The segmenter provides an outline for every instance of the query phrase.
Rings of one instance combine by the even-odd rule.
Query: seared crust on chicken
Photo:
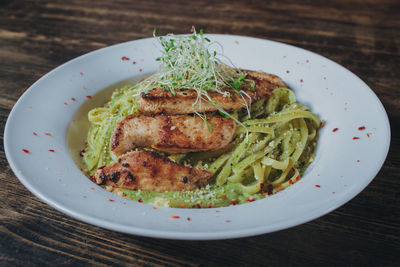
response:
[[[232,119],[215,116],[207,116],[208,128],[206,123],[199,116],[181,115],[168,115],[146,116],[141,115],[137,116],[133,115],[129,115],[118,123],[111,140],[111,150],[115,155],[119,156],[138,147],[151,147],[157,150],[172,154],[199,151],[217,150],[225,147],[231,142],[236,128],[236,123]]]
[[[93,181],[100,185],[104,185],[134,190],[154,191],[158,192],[175,191],[189,191],[204,186],[207,180],[212,177],[213,173],[201,169],[179,164],[169,159],[154,152],[148,151],[132,151],[123,155],[118,161],[98,170],[92,177]]]
[[[156,88],[144,93],[143,92],[137,101],[140,114],[188,114],[193,113],[196,111],[201,113],[204,112],[216,111],[217,109],[215,105],[204,100],[193,105],[197,98],[197,91],[188,89],[175,90],[176,95],[175,96],[168,90],[164,90],[160,88]],[[241,95],[232,90],[227,90],[226,96],[217,92],[211,92],[207,94],[217,102],[218,106],[227,111],[240,109],[245,107],[254,101],[265,98],[269,95],[273,89],[281,87],[287,87],[285,83],[277,76],[270,74],[259,72],[244,70],[241,71],[247,74],[246,80],[250,80],[240,89],[245,93]],[[250,89],[254,83],[254,90]]]

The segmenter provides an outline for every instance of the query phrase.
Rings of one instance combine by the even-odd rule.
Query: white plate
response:
[[[224,46],[225,52],[239,68],[260,70],[278,75],[294,90],[299,102],[310,106],[313,112],[327,123],[321,131],[316,159],[301,180],[284,191],[265,199],[246,204],[221,208],[203,209],[179,209],[158,207],[127,200],[101,189],[84,176],[71,158],[66,143],[67,127],[82,104],[92,100],[85,96],[92,95],[106,87],[129,78],[156,71],[158,65],[154,59],[159,55],[154,39],[145,39],[119,44],[81,56],[51,71],[30,87],[17,102],[9,116],[5,131],[5,151],[12,169],[21,182],[35,195],[53,207],[77,219],[109,229],[144,236],[177,239],[219,239],[250,236],[284,229],[312,220],[337,208],[355,196],[369,184],[381,167],[387,154],[390,142],[390,132],[388,119],[382,104],[368,86],[350,71],[323,57],[305,50],[277,42],[239,36],[221,35],[208,35],[211,40],[220,42]],[[30,150],[28,155],[23,149]]]

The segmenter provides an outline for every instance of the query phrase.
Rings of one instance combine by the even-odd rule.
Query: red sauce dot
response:
[[[142,72],[144,70],[141,68],[140,67],[139,72]]]
[[[72,97],[71,99],[72,101],[76,101],[76,98]]]
[[[362,126],[357,129],[361,131],[367,129],[363,126]]]
[[[179,217],[181,216],[170,216],[170,218],[177,219],[181,218]]]
[[[89,95],[87,96],[86,97],[86,98],[91,99],[93,97]]]
[[[338,128],[335,128],[331,131],[334,132],[335,132],[339,130]]]
[[[87,196],[83,196],[83,198],[87,198]]]
[[[129,58],[124,56],[120,59],[124,61],[125,60],[129,60]]]
[[[133,61],[132,64],[136,64],[136,61]]]
[[[315,185],[315,187],[320,188],[320,185]]]
[[[286,70],[286,73],[290,73],[290,71],[288,70]]]
[[[157,210],[157,207],[154,206],[153,209],[156,210]]]
[[[192,219],[189,217],[187,217],[187,221],[190,221]]]
[[[300,79],[301,84],[303,81],[303,79]]]
[[[332,194],[335,194],[335,192],[332,192]]]
[[[351,139],[356,140],[361,139],[358,137],[354,137]]]
[[[95,188],[93,187],[91,187],[91,190],[95,190]]]
[[[360,160],[357,160],[357,162],[360,162]]]
[[[238,45],[239,43],[240,42],[236,40],[234,43]]]
[[[309,60],[306,60],[306,63],[309,63]]]
[[[67,102],[64,102],[64,105],[68,105]]]
[[[51,133],[44,133],[44,135],[49,136],[51,136]]]
[[[23,152],[27,154],[31,153],[30,152],[30,151],[26,149],[22,149]]]
[[[47,150],[50,152],[55,152],[55,150],[51,149]]]
[[[39,135],[35,132],[33,132],[33,135],[35,136]]]
[[[109,198],[109,202],[114,202],[116,200],[110,199]]]
[[[85,73],[81,72],[80,71],[80,75],[83,75]]]
[[[368,138],[370,137],[370,133],[368,133],[366,134]]]

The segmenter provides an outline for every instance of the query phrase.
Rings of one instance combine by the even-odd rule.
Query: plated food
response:
[[[40,199],[59,211],[87,223],[120,232],[158,238],[197,240],[235,238],[263,234],[295,226],[312,220],[332,211],[350,200],[364,189],[373,179],[383,164],[390,145],[390,130],[388,118],[382,105],[374,93],[362,80],[345,68],[326,58],[306,50],[274,41],[234,35],[211,34],[206,37],[223,45],[225,54],[229,56],[236,65],[248,69],[261,70],[278,75],[294,91],[299,102],[307,106],[321,118],[326,119],[326,123],[318,132],[318,144],[313,162],[306,170],[299,181],[280,192],[246,204],[210,209],[179,209],[148,205],[117,196],[124,192],[116,188],[110,193],[88,179],[81,170],[83,163],[79,153],[87,137],[88,127],[88,112],[95,107],[103,107],[114,90],[121,93],[120,89],[126,85],[134,85],[158,71],[159,63],[153,59],[161,55],[153,38],[132,41],[101,49],[81,56],[54,69],[32,85],[21,97],[13,108],[7,120],[4,135],[4,149],[12,170],[24,186]],[[196,190],[174,191],[190,199]],[[226,183],[220,189],[230,192],[227,188],[241,186]],[[117,97],[123,103],[122,95],[115,94],[113,98],[117,107]],[[213,194],[201,189],[205,198]],[[174,192],[163,193],[164,199]],[[202,155],[216,151],[207,151],[196,154]],[[110,127],[110,138],[115,128]],[[206,183],[203,189],[213,186]],[[237,123],[237,132],[242,127]],[[179,154],[172,156],[179,159]]]
[[[86,172],[94,182],[131,200],[170,207],[193,208],[219,207],[247,203],[274,194],[299,181],[306,168],[313,160],[321,121],[309,108],[297,102],[293,93],[278,76],[257,71],[242,70],[232,65],[224,54],[211,50],[215,44],[200,32],[187,36],[170,35],[158,38],[163,49],[162,56],[156,59],[160,64],[160,69],[154,74],[134,85],[127,85],[115,91],[107,103],[90,111],[88,117],[91,124],[85,147],[81,153]]]

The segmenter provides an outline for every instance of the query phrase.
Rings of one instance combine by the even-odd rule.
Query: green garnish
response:
[[[142,89],[138,94],[142,92],[146,92],[154,88],[161,88],[165,91],[170,91],[175,97],[176,93],[175,90],[184,89],[191,89],[197,91],[197,97],[192,106],[199,104],[203,101],[210,103],[216,107],[218,111],[233,119],[241,125],[239,121],[221,108],[209,95],[210,92],[216,92],[232,99],[229,89],[235,91],[243,100],[246,105],[247,111],[250,117],[250,110],[245,98],[251,98],[241,89],[246,83],[246,74],[234,67],[232,63],[223,53],[222,47],[219,43],[211,41],[205,37],[202,28],[197,34],[193,27],[191,35],[181,36],[176,36],[170,33],[165,37],[156,37],[156,29],[153,30],[153,36],[157,39],[161,46],[162,50],[161,56],[156,58],[160,65],[159,71],[142,82],[140,86]],[[206,122],[205,116],[195,112],[198,115]],[[214,48],[219,48],[218,53]],[[253,84],[250,88],[255,89]]]

